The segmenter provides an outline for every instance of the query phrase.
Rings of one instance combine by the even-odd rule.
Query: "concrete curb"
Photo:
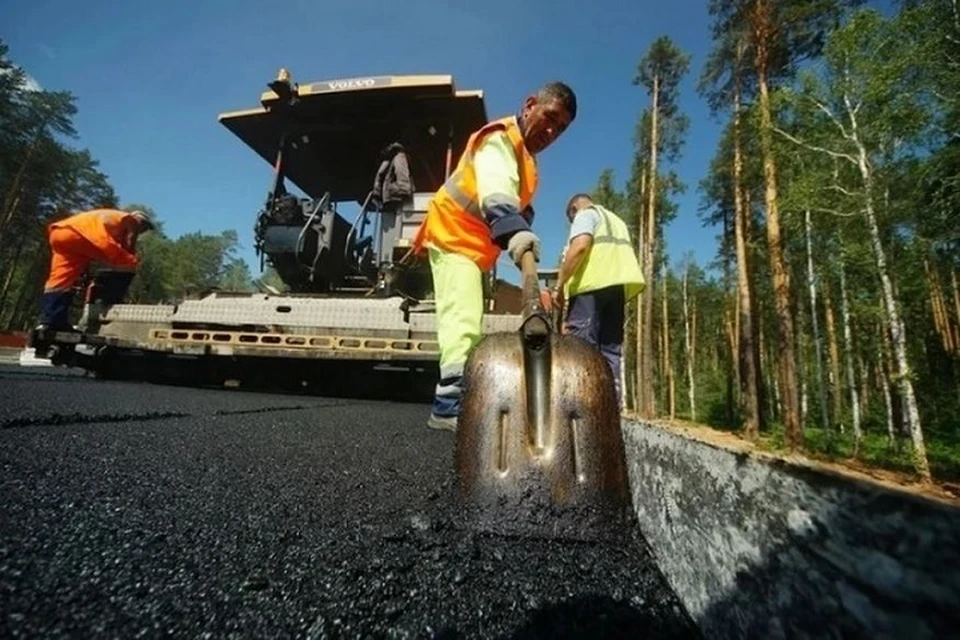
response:
[[[846,477],[823,469],[750,451],[748,446],[725,446],[692,437],[675,430],[627,418],[623,419],[623,432],[635,510],[641,530],[666,578],[706,637],[819,638],[827,637],[930,638],[949,637],[960,625],[960,514],[960,508],[863,478]]]

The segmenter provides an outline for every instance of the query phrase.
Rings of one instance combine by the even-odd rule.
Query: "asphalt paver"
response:
[[[454,434],[426,429],[424,405],[185,388],[92,380],[77,375],[0,367],[0,497],[0,636],[18,638],[86,637],[387,638],[697,638],[697,631],[664,581],[638,534],[632,544],[605,545],[479,535],[460,525],[452,498]]]

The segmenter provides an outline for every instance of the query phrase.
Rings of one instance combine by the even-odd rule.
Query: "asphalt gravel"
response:
[[[370,638],[697,638],[696,629],[666,585],[639,536],[626,546],[481,536],[460,526],[452,500],[454,435],[425,428],[425,405],[189,388],[94,380],[59,370],[0,368],[0,636],[15,638],[93,637]]]

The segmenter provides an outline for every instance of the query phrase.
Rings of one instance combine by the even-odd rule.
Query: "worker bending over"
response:
[[[626,224],[613,212],[596,203],[586,194],[581,193],[573,196],[568,202],[566,214],[571,224],[568,240],[551,296],[552,304],[562,307],[565,298],[568,302],[565,333],[579,337],[599,349],[612,369],[618,403],[621,399],[620,361],[622,356],[624,313],[626,303],[644,290],[645,282]]]
[[[135,245],[140,234],[155,227],[149,217],[144,211],[135,210],[130,212],[113,209],[97,209],[76,214],[48,225],[48,240],[51,251],[51,264],[42,299],[40,329],[69,330],[68,314],[72,299],[74,285],[92,263],[105,263],[121,274],[119,289],[112,292],[113,301],[117,302],[124,295],[138,264]]]
[[[554,81],[526,98],[518,114],[492,121],[470,135],[456,168],[428,204],[427,214],[413,243],[413,250],[419,254],[426,247],[434,283],[438,343],[440,351],[440,373],[428,427],[455,430],[459,414],[462,376],[467,358],[481,338],[483,310],[482,274],[492,269],[504,249],[518,267],[523,254],[531,250],[539,262],[540,241],[531,230],[532,208],[528,209],[538,186],[537,155],[551,145],[567,128],[577,115],[576,95],[567,85]]]

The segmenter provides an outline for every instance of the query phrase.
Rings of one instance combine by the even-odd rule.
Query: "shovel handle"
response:
[[[533,251],[527,251],[521,257],[520,263],[522,278],[523,312],[523,332],[525,336],[544,335],[549,332],[549,326],[546,316],[546,312],[540,300],[540,291],[536,269],[536,261]]]

